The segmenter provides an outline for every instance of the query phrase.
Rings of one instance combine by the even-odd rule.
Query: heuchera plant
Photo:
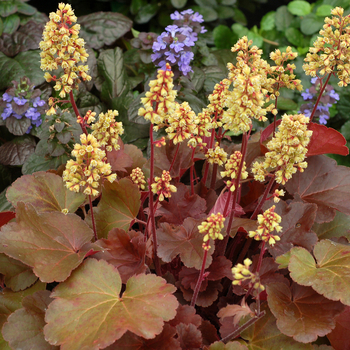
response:
[[[3,289],[0,298],[2,332],[1,349],[60,349],[64,350],[101,349],[207,349],[211,350],[276,349],[345,349],[348,345],[347,325],[350,317],[350,253],[349,244],[350,202],[346,197],[350,190],[350,169],[337,164],[324,153],[349,154],[343,136],[334,129],[312,122],[331,75],[336,76],[341,87],[349,84],[349,41],[350,19],[339,6],[333,10],[305,60],[304,71],[318,81],[318,97],[309,115],[297,114],[278,116],[277,103],[281,88],[302,90],[301,84],[294,74],[295,65],[289,62],[298,56],[290,49],[270,53],[272,65],[261,58],[262,52],[245,37],[241,38],[231,50],[237,54],[236,63],[228,63],[228,77],[217,84],[208,98],[209,105],[196,115],[187,102],[177,103],[170,63],[166,63],[150,83],[139,112],[150,124],[150,155],[147,161],[135,146],[124,145],[119,138],[124,128],[116,119],[118,112],[110,110],[97,116],[91,110],[81,117],[71,91],[78,89],[80,80],[91,80],[85,62],[88,55],[79,34],[80,28],[71,6],[61,3],[56,13],[51,13],[40,44],[42,69],[48,71],[62,70],[60,74],[45,73],[46,81],[53,81],[61,99],[50,98],[48,115],[55,115],[59,104],[70,102],[82,130],[80,140],[75,146],[63,172],[39,172],[18,178],[7,191],[7,197],[16,211],[1,213],[0,254]],[[270,111],[275,119],[263,132],[252,133],[252,120],[265,121]],[[225,135],[229,131],[242,135],[241,144],[235,144]],[[161,128],[167,136],[157,137]]]

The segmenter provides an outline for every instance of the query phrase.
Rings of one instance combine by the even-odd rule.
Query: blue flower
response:
[[[13,99],[15,103],[19,106],[21,106],[28,102],[28,100],[22,97],[18,98],[19,97],[14,97]]]
[[[5,92],[2,97],[3,101],[7,102],[11,102],[13,98],[14,97],[10,95]]]
[[[19,120],[22,119],[23,116],[18,114],[15,112],[13,112],[12,116],[13,116],[17,119]]]
[[[319,123],[325,125],[327,124],[327,120],[329,119],[329,116],[325,114],[321,114],[320,116],[319,114]]]
[[[41,106],[40,107],[45,105],[45,101],[40,99],[40,97],[36,97],[33,101],[33,107],[37,107]]]
[[[13,112],[12,107],[10,103],[8,103],[7,102],[6,107],[1,115],[2,119],[4,120],[8,118],[12,113]]]
[[[336,93],[335,90],[332,90],[328,93],[330,97],[336,99],[334,100],[339,101],[339,94]]]
[[[37,120],[40,116],[41,115],[37,110],[35,107],[31,107],[25,112],[25,116],[33,121]]]
[[[301,93],[301,97],[302,96],[304,100],[309,100],[313,99],[314,95],[309,92],[309,89],[306,89],[305,92]]]

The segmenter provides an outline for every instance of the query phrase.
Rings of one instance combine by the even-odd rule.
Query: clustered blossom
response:
[[[120,149],[119,143],[118,145],[119,135],[123,135],[124,130],[121,122],[116,122],[114,117],[118,116],[118,111],[109,109],[107,113],[100,113],[98,121],[91,126],[93,130],[92,135],[95,136],[101,147],[105,147],[108,152],[111,152],[114,147],[115,151]]]
[[[176,192],[177,192],[177,188],[173,185],[170,184],[170,183],[172,179],[169,171],[163,170],[163,172],[161,178],[157,177],[154,178],[155,183],[151,184],[151,188],[153,193],[158,195],[159,197],[159,201],[163,201],[165,198],[169,198],[171,197],[171,193]]]
[[[71,152],[72,156],[76,158],[76,160],[68,160],[65,171],[63,173],[63,179],[66,183],[66,187],[73,192],[79,192],[80,188],[84,188],[83,193],[89,195],[96,196],[99,194],[98,187],[100,186],[101,180],[106,179],[112,183],[116,178],[116,174],[112,174],[111,166],[106,159],[106,153],[102,150],[100,145],[94,136],[90,134],[81,134],[80,137],[81,144],[75,144],[73,151]]]
[[[278,203],[280,200],[279,196],[280,197],[281,197],[285,195],[285,191],[281,189],[281,190],[276,189],[272,196],[272,197],[274,201],[274,203]]]
[[[134,184],[138,185],[139,190],[145,190],[145,183],[146,185],[145,177],[142,171],[139,167],[137,167],[133,169],[130,175],[131,179]]]
[[[249,283],[249,287],[253,287],[255,289],[259,291],[264,291],[265,287],[260,283],[260,278],[258,274],[256,273],[252,273],[249,269],[252,262],[249,258],[246,258],[242,264],[239,263],[232,268],[232,272],[234,279],[232,283],[234,285],[240,285],[245,281]]]
[[[274,212],[275,208],[275,204],[273,206],[266,210],[263,214],[259,214],[257,219],[259,224],[256,231],[249,231],[249,237],[254,239],[258,241],[261,240],[268,243],[272,246],[278,241],[280,240],[280,236],[272,234],[273,231],[279,232],[283,229],[279,224],[281,221],[281,216]]]
[[[157,130],[165,123],[169,113],[175,109],[175,103],[176,91],[172,89],[174,88],[172,76],[174,75],[169,64],[166,64],[165,70],[158,70],[157,79],[150,81],[149,85],[150,87],[150,91],[146,92],[146,96],[140,99],[144,107],[140,108],[138,112],[139,115],[144,117],[147,120],[151,121],[152,124],[156,124],[154,128]]]
[[[252,40],[248,41],[248,37],[244,36],[231,49],[232,52],[237,52],[236,65],[228,63],[227,67],[229,71],[228,79],[224,79],[223,83],[227,84],[227,90],[232,83],[233,89],[226,94],[226,105],[227,109],[223,113],[222,121],[224,129],[230,130],[236,133],[245,132],[250,130],[252,123],[252,119],[256,119],[259,121],[267,121],[266,114],[273,109],[273,104],[265,108],[265,95],[268,91],[266,89],[267,83],[267,76],[270,67],[266,61],[261,59],[262,51],[255,46],[250,47]]]
[[[167,26],[162,34],[158,36],[157,40],[153,44],[152,48],[154,53],[151,56],[153,62],[164,71],[166,63],[170,63],[171,66],[178,65],[180,71],[185,75],[192,71],[190,63],[194,56],[193,52],[191,50],[195,43],[198,39],[197,34],[206,32],[206,30],[198,24],[204,21],[202,15],[193,12],[193,10],[189,9],[180,13],[177,11],[169,17],[174,20],[174,24]]]
[[[267,103],[270,99],[275,100],[275,98],[279,96],[279,89],[284,87],[293,90],[297,89],[298,91],[302,91],[303,87],[300,80],[295,77],[294,71],[296,68],[295,64],[287,63],[286,68],[284,65],[287,60],[292,60],[297,59],[298,53],[292,52],[292,48],[288,46],[286,49],[286,52],[282,52],[278,49],[270,53],[270,58],[274,61],[275,65],[269,67],[267,83],[265,87],[268,91],[270,95],[266,98]],[[277,114],[277,109],[274,108],[271,112],[275,115]]]
[[[235,151],[230,157],[228,161],[226,162],[225,167],[225,171],[222,171],[221,174],[222,178],[227,177],[231,178],[226,183],[227,186],[232,192],[235,191],[235,181],[231,181],[235,179],[236,179],[239,171],[240,166],[242,159],[242,153],[239,151]],[[244,161],[243,164],[241,174],[241,179],[245,179],[248,177],[248,173],[246,170],[246,166]]]
[[[34,85],[30,83],[28,78],[25,77],[20,79],[20,82],[14,82],[14,86],[6,90],[2,97],[2,101],[0,102],[0,106],[4,107],[3,111],[1,114],[2,121],[10,117],[14,117],[18,120],[24,119],[28,119],[28,128],[24,133],[29,133],[33,126],[37,127],[42,124],[42,120],[41,116],[44,112],[46,104],[45,101],[40,99],[41,90],[37,89],[34,89]]]
[[[221,166],[222,165],[227,161],[227,153],[220,147],[218,143],[216,143],[215,146],[215,148],[209,148],[206,153],[205,156],[210,164],[217,164]]]
[[[91,76],[87,74],[89,69],[87,65],[78,65],[79,62],[86,62],[88,55],[84,47],[85,43],[83,38],[79,38],[80,24],[75,24],[77,18],[69,4],[60,3],[58,11],[50,13],[50,20],[46,25],[43,34],[43,39],[39,44],[41,51],[41,69],[50,71],[57,70],[60,65],[63,69],[64,73],[59,79],[46,71],[45,76],[46,82],[55,81],[54,90],[60,91],[59,96],[63,98],[73,90],[71,89],[77,89],[80,82],[80,77],[83,80],[91,80]],[[48,113],[54,114],[55,110],[53,105]]]
[[[292,115],[285,114],[282,118],[282,121],[274,137],[268,142],[267,147],[269,151],[265,155],[265,160],[261,163],[256,161],[253,165],[252,170],[255,180],[264,182],[268,167],[271,171],[277,167],[277,171],[275,172],[276,182],[284,185],[298,169],[302,173],[307,166],[307,162],[304,161],[307,151],[307,145],[309,144],[312,133],[312,131],[307,129],[307,124],[309,123],[309,119],[302,114]]]
[[[212,213],[209,217],[198,226],[198,229],[200,233],[204,234],[203,241],[203,249],[208,250],[210,249],[210,245],[207,243],[210,239],[214,240],[216,239],[223,240],[223,236],[221,232],[224,227],[224,223],[225,219],[223,215],[220,213],[215,213],[217,214]]]
[[[339,79],[338,86],[347,86],[350,82],[350,53],[348,48],[350,40],[350,35],[349,31],[350,27],[350,16],[348,15],[344,17],[344,8],[336,7],[331,12],[333,18],[325,17],[325,23],[319,33],[320,35],[313,44],[304,60],[306,62],[303,66],[305,73],[313,77],[320,76],[336,72]]]
[[[320,99],[315,112],[313,118],[318,117],[320,124],[327,124],[330,114],[329,108],[339,100],[339,95],[336,93],[331,85],[327,84]],[[307,103],[303,104],[300,108],[300,113],[304,114],[306,117],[310,117],[315,104],[317,100],[320,89],[321,80],[315,77],[310,80],[313,85],[310,89],[306,89],[301,95]]]
[[[176,108],[167,119],[167,124],[169,125],[165,130],[168,135],[170,140],[172,140],[174,144],[180,143],[185,140],[190,138],[195,130],[196,130],[195,119],[196,116],[187,102],[183,102],[182,104],[176,103]]]
[[[207,143],[203,143],[203,137],[210,137],[211,135],[211,131],[209,131],[213,128],[213,124],[211,116],[211,111],[208,110],[210,109],[204,108],[196,117],[195,115],[195,120],[194,120],[196,127],[195,131],[191,138],[188,142],[188,145],[193,148],[194,148],[198,145],[201,147],[205,147]]]

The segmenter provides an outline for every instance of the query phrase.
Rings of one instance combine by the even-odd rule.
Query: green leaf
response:
[[[193,267],[200,271],[202,265],[204,252],[202,247],[203,241],[203,235],[198,230],[198,225],[202,222],[188,217],[181,226],[170,225],[167,223],[161,223],[160,227],[157,231],[158,243],[158,256],[165,262],[171,262],[175,257],[179,255],[184,265],[190,268]],[[212,255],[214,251],[213,244],[209,252],[205,267],[208,268],[212,262]]]
[[[0,16],[0,37],[3,33],[4,25],[3,23],[3,21]]]
[[[307,1],[295,0],[291,2],[287,5],[289,12],[297,16],[304,16],[308,15],[311,11],[311,6]]]
[[[11,34],[15,32],[18,28],[20,24],[20,17],[16,14],[11,14],[11,15],[3,19],[3,33]]]
[[[79,24],[81,25],[80,36],[94,49],[101,49],[105,45],[112,45],[117,40],[123,36],[131,29],[132,25],[132,21],[128,18],[120,13],[110,12],[97,12],[91,14],[79,17]]]
[[[238,8],[234,8],[234,14],[233,18],[236,23],[243,25],[247,25],[248,22],[246,17],[244,13],[240,10]]]
[[[260,25],[262,31],[269,31],[275,28],[275,19],[276,13],[275,11],[271,11],[262,17]]]
[[[298,107],[297,103],[292,100],[293,99],[286,98],[282,96],[279,96],[277,102],[277,108],[283,110],[294,110],[298,108]]]
[[[121,337],[128,330],[147,339],[153,338],[162,331],[165,322],[175,317],[178,304],[177,300],[172,294],[176,289],[173,285],[167,284],[165,280],[152,274],[132,276],[127,282],[125,292],[120,296],[122,283],[117,269],[103,260],[87,259],[72,275],[67,281],[57,286],[51,296],[56,299],[49,306],[45,316],[47,324],[44,328],[45,338],[52,344],[61,345],[61,350],[79,350],[83,349],[96,350],[106,347]]]
[[[74,213],[85,200],[86,196],[81,193],[76,193],[71,191],[66,188],[61,177],[53,173],[42,172],[38,172],[31,175],[24,175],[16,180],[7,191],[7,198],[16,208],[18,202],[22,202],[32,204],[38,212],[49,212],[56,211],[60,212],[64,209],[68,209],[69,213]]]
[[[322,17],[329,16],[331,15],[331,11],[333,8],[333,6],[329,5],[322,5],[318,7],[317,6],[316,15]]]
[[[29,16],[30,16],[34,15],[37,11],[38,10],[34,7],[30,5],[25,3],[26,2],[19,2],[21,1],[17,2],[17,12],[24,15]]]
[[[45,325],[44,316],[45,318],[45,311],[52,300],[49,291],[38,291],[32,295],[25,297],[22,302],[23,308],[17,310],[9,316],[2,330],[3,336],[9,343],[13,349],[32,350],[30,349],[51,350],[60,349],[56,346],[51,345],[44,339],[43,329]]]
[[[66,154],[63,155],[59,157],[45,157],[38,155],[34,153],[29,156],[26,160],[22,167],[22,173],[25,175],[40,171],[46,171],[52,169],[56,169],[61,165],[66,163],[69,158]]]
[[[141,7],[134,19],[136,23],[141,24],[143,24],[149,22],[152,17],[157,13],[158,9],[158,5],[156,4],[146,4],[145,6]]]
[[[287,6],[281,6],[276,10],[275,17],[275,21],[276,29],[279,31],[283,32],[289,27],[292,22],[294,18],[293,16],[288,10]]]
[[[311,13],[303,18],[300,23],[300,29],[303,34],[307,35],[311,35],[317,32],[322,28],[324,23],[324,19],[316,16],[315,14]]]
[[[0,212],[7,211],[14,211],[12,206],[10,202],[8,202],[6,196],[6,192],[7,188],[5,188],[0,194]]]
[[[230,28],[224,25],[220,25],[216,27],[215,27],[213,31],[213,35],[215,46],[220,49],[230,49],[234,44],[234,40],[233,40],[235,37],[233,33]]]
[[[222,5],[226,5],[231,6],[235,4],[236,4],[237,0],[222,0],[220,2]]]
[[[187,1],[188,0],[171,0],[171,3],[174,8],[179,9],[183,8],[186,5]]]
[[[204,88],[205,91],[210,93],[213,91],[216,84],[226,77],[226,72],[223,72],[219,67],[215,66],[208,66],[210,67],[205,67],[202,69],[205,75]]]
[[[216,9],[218,16],[219,19],[227,19],[231,18],[232,19],[235,14],[235,12],[233,8],[228,6],[223,6],[219,5]]]
[[[192,6],[193,11],[196,12],[197,12],[202,15],[205,22],[209,22],[214,21],[218,18],[218,15],[216,11],[212,7],[203,5],[204,6]]]
[[[350,242],[350,216],[337,211],[334,220],[328,223],[319,224],[315,222],[311,230],[317,234],[319,239],[327,239],[342,237],[346,237]]]
[[[18,260],[13,259],[9,257],[4,254],[0,254],[0,273],[5,276],[5,282],[6,286],[16,292],[16,291],[23,290],[34,284],[37,279],[32,270],[29,266],[22,263]]]
[[[5,143],[0,147],[0,163],[4,165],[8,165],[15,166],[22,165],[29,156],[35,151],[36,143],[33,137],[27,135],[23,136],[17,137],[12,140]]]
[[[285,35],[289,42],[295,46],[303,46],[304,38],[303,34],[296,28],[290,27],[291,28],[287,28],[285,32]]]
[[[17,3],[11,0],[6,0],[8,1],[0,1],[0,16],[3,17],[7,17],[17,12]]]
[[[33,271],[43,282],[64,281],[70,275],[72,270],[79,266],[86,254],[91,249],[90,241],[93,236],[93,232],[81,218],[74,214],[65,214],[58,212],[37,213],[31,204],[18,203],[16,213],[16,222],[11,222],[2,227],[0,238],[0,251],[13,258],[19,260],[25,264],[33,267]]]
[[[349,245],[340,244],[327,239],[319,242],[315,245],[314,252],[314,258],[305,248],[296,247],[291,250],[291,255],[289,265],[290,274],[293,280],[299,284],[306,286],[311,286],[315,291],[331,300],[339,300],[346,305],[350,305],[350,249]]]
[[[192,93],[191,92],[189,89],[185,89],[181,91],[181,96],[179,93],[178,98],[178,100],[181,102],[185,101],[188,102],[193,111],[197,114],[203,111],[201,110],[206,107],[206,104],[202,100]]]
[[[335,319],[346,307],[339,302],[332,301],[327,299],[321,295],[317,294],[311,287],[306,287],[293,283],[291,287],[284,283],[279,282],[277,283],[271,283],[267,285],[266,289],[268,297],[268,304],[271,311],[277,319],[277,327],[281,332],[297,341],[304,343],[309,343],[317,340],[318,337],[322,337],[329,333],[336,326]]]
[[[127,78],[124,66],[123,53],[121,48],[117,47],[114,49],[109,49],[102,52],[99,57],[97,63],[98,70],[104,81],[102,84],[102,89],[101,93],[104,100],[109,101],[116,97],[120,96],[127,88]]]
[[[220,341],[214,342],[216,343],[211,344],[208,350],[248,350],[248,347],[241,343],[237,341],[230,342],[226,344]]]
[[[248,342],[249,345],[248,350],[279,350],[283,349],[294,350],[313,350],[313,346],[310,344],[304,344],[300,343],[285,335],[280,332],[276,325],[276,320],[267,306],[267,304],[263,304],[261,308],[267,314],[264,316],[251,326],[247,329],[241,333],[241,337]]]
[[[129,231],[129,226],[132,220],[136,218],[140,207],[140,193],[137,185],[133,184],[131,180],[124,178],[119,180],[119,182],[110,183],[106,181],[103,186],[102,191],[102,197],[98,205],[94,210],[94,214],[97,231],[99,238],[107,238],[109,231],[113,228],[120,228],[125,231]]]

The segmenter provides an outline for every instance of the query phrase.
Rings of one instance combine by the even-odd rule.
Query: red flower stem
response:
[[[151,148],[150,163],[150,167],[149,190],[149,219],[151,222],[151,232],[153,240],[153,258],[156,271],[157,275],[161,276],[160,262],[159,261],[157,254],[157,240],[155,220],[154,211],[154,207],[153,194],[152,190],[151,185],[154,181],[154,152],[153,129],[153,123],[151,123],[150,126],[150,144]]]
[[[195,194],[194,193],[194,181],[193,177],[194,167],[194,160],[195,148],[193,148],[191,156],[192,164],[190,168],[190,179],[191,191],[191,195]]]
[[[264,241],[263,240],[260,253],[258,263],[256,268],[256,272],[259,273],[262,263],[263,256],[265,252],[266,248],[265,249],[266,242]]]
[[[226,201],[223,213],[223,215],[225,218],[228,214],[228,209],[231,199],[232,195],[232,191],[230,190],[228,190],[229,194],[228,192],[228,197]]]
[[[73,93],[71,90],[69,93],[70,99],[70,101],[72,105],[74,111],[77,117],[81,115],[80,114],[75,102],[74,98]],[[87,135],[88,133],[86,127],[82,124],[80,124],[82,129],[83,133]]]
[[[96,228],[95,221],[94,217],[93,208],[92,202],[91,195],[88,196],[89,200],[89,203],[91,214],[92,223],[94,235],[95,241],[99,240],[98,239]]]
[[[201,285],[204,279],[204,274],[208,251],[207,249],[204,249],[204,253],[203,258],[201,270],[196,284],[190,305],[194,307],[198,296]],[[209,239],[206,243],[206,247],[210,246],[209,245]]]
[[[270,179],[270,180],[261,199],[259,203],[252,214],[250,219],[255,220],[261,209],[274,183],[275,179],[275,175],[273,175]]]
[[[209,170],[209,163],[207,159],[205,166],[205,169],[204,174],[202,180],[203,184],[205,185],[207,178]],[[215,129],[212,129],[212,132],[210,141],[209,146],[208,148],[212,148],[214,143],[215,135]]]
[[[177,146],[172,162],[169,169],[169,174],[172,169],[174,165],[175,161],[176,158],[179,150],[180,144],[179,142],[177,145]]]
[[[212,174],[211,183],[210,188],[214,190],[215,190],[215,186],[217,174],[218,164],[214,164]],[[220,143],[222,138],[222,129],[220,126],[218,134],[216,136],[218,142],[220,147]]]
[[[315,113],[321,97],[325,89],[332,74],[333,73],[329,73],[328,77],[327,77],[326,81],[323,85],[320,91],[317,99],[311,114],[310,117],[310,122],[311,122],[313,118]]]
[[[266,313],[263,309],[263,311],[259,313],[254,317],[249,320],[244,324],[235,330],[235,331],[220,340],[224,343],[226,343],[240,335],[244,330],[248,328],[255,323],[264,316],[265,316]]]

